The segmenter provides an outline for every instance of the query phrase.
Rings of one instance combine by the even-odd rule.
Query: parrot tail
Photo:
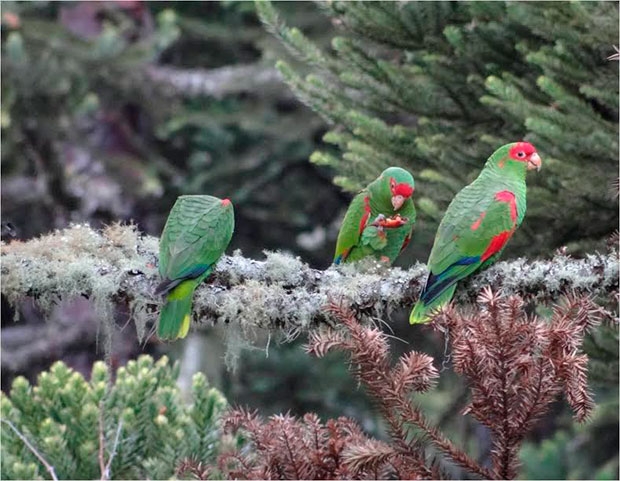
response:
[[[191,318],[191,310],[193,294],[197,284],[195,280],[187,280],[179,284],[170,291],[166,298],[166,302],[161,311],[158,329],[158,337],[163,340],[173,340],[186,337],[189,330]]]
[[[411,313],[409,321],[411,325],[430,321],[430,314],[449,302],[452,298],[456,288],[456,284],[453,284],[438,295],[427,304],[423,297],[419,299]]]

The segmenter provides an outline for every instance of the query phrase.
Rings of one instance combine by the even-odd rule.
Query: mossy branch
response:
[[[313,328],[323,322],[330,322],[322,308],[330,298],[343,298],[359,316],[383,317],[395,308],[412,306],[426,277],[426,267],[419,263],[407,269],[389,268],[372,261],[321,270],[311,268],[298,258],[283,253],[267,252],[265,261],[249,259],[236,252],[231,256],[224,256],[217,265],[213,276],[197,290],[194,301],[194,317],[201,323],[235,323],[246,329],[258,328],[281,331],[290,336]],[[84,296],[92,299],[100,317],[111,319],[115,304],[128,303],[140,335],[145,333],[147,322],[155,321],[161,300],[151,294],[159,279],[157,268],[158,238],[141,234],[134,226],[114,224],[99,232],[85,225],[76,225],[30,241],[2,244],[2,293],[13,305],[26,296],[35,298],[42,309],[47,312],[60,299]],[[608,296],[618,290],[618,257],[615,252],[606,254],[592,254],[580,260],[558,254],[549,260],[518,259],[499,263],[462,284],[457,291],[456,302],[473,301],[484,285],[541,301],[554,300],[567,291]]]

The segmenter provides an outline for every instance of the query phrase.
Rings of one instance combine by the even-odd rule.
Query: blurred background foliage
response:
[[[617,184],[618,140],[618,65],[607,58],[615,53],[613,44],[618,38],[618,5],[607,2],[564,2],[553,6],[543,2],[331,2],[323,5],[325,13],[340,27],[327,50],[312,42],[296,24],[289,26],[269,1],[256,3],[262,19],[295,57],[312,67],[310,74],[283,60],[277,66],[295,93],[333,126],[323,140],[334,148],[317,150],[310,159],[318,165],[329,165],[337,172],[336,183],[353,192],[375,177],[385,164],[409,167],[419,184],[415,194],[420,217],[416,225],[416,242],[409,254],[421,258],[447,205],[462,186],[474,180],[488,156],[501,144],[524,139],[536,144],[543,160],[544,174],[528,178],[528,221],[511,242],[511,253],[534,255],[564,245],[570,254],[579,254],[601,248],[618,224]]]
[[[74,222],[99,223],[133,219],[145,232],[158,234],[177,195],[204,192],[234,200],[238,227],[232,248],[242,248],[247,255],[257,255],[264,249],[286,248],[302,253],[315,263],[326,265],[332,248],[323,231],[314,232],[317,226],[329,225],[337,211],[347,198],[332,186],[328,169],[315,169],[306,160],[324,133],[324,123],[301,106],[282,84],[269,59],[277,42],[265,33],[250,3],[185,2],[148,4],[129,2],[67,2],[7,3],[3,5],[2,125],[3,219],[10,222],[22,239]],[[311,27],[321,18],[313,6],[301,4],[302,9],[288,7]]]
[[[417,178],[416,203],[420,213],[414,240],[398,265],[426,260],[437,224],[453,194],[473,179],[490,153],[504,142],[525,138],[536,144],[543,158],[543,171],[529,177],[528,217],[503,256],[545,257],[564,245],[573,256],[605,249],[618,224],[618,63],[608,60],[618,39],[618,4],[613,2],[514,3],[494,2],[282,2],[257,4],[246,2],[2,2],[1,202],[3,240],[26,239],[73,222],[87,222],[96,227],[118,220],[135,222],[143,232],[158,235],[177,195],[200,192],[233,199],[237,229],[229,250],[240,248],[247,257],[260,257],[263,249],[288,249],[319,269],[330,265],[339,223],[352,193],[390,164],[407,166]],[[353,416],[373,435],[381,436],[384,428],[338,354],[319,361],[302,354],[299,341],[281,345],[258,333],[256,345],[270,349],[246,350],[236,372],[225,372],[222,359],[225,334],[220,329],[195,335],[200,365],[231,403],[258,408],[263,413],[316,411],[321,417]],[[563,403],[558,403],[523,450],[523,478],[577,478],[618,479],[618,330],[606,326],[588,341],[598,407],[591,424],[575,427]],[[482,458],[488,456],[489,434],[458,414],[466,402],[464,385],[447,369],[437,389],[419,398],[432,419]],[[14,325],[12,308],[2,301],[3,353],[20,351],[35,335],[60,335],[42,323],[97,322],[84,302],[60,307],[54,319],[43,320],[31,302],[20,306],[22,321]],[[87,376],[95,359],[100,358],[94,339],[31,361],[28,372],[3,371],[3,391],[19,373],[33,380],[58,357]],[[401,312],[392,315],[395,340],[394,354],[414,347],[443,360],[444,342],[425,329],[412,332]],[[184,343],[164,347],[153,340],[142,347],[128,328],[113,346],[112,366],[123,365],[143,351],[186,359],[191,354]]]

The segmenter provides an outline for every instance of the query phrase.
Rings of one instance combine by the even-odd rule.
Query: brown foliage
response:
[[[186,458],[180,461],[176,469],[176,476],[181,479],[189,478],[199,480],[205,480],[209,479],[213,472],[212,467],[192,458]]]
[[[486,468],[455,445],[430,423],[412,400],[412,394],[430,389],[439,375],[431,357],[414,351],[404,354],[394,366],[390,363],[387,337],[377,329],[360,325],[351,309],[333,302],[327,309],[342,323],[343,330],[311,333],[307,351],[319,357],[336,348],[349,353],[352,371],[376,402],[387,423],[390,439],[389,444],[368,438],[354,421],[346,418],[330,419],[323,425],[315,414],[307,414],[300,420],[290,416],[273,416],[266,422],[255,414],[239,409],[231,411],[225,420],[226,431],[247,433],[252,448],[223,454],[219,459],[220,468],[228,477],[240,479],[363,479],[391,478],[406,479],[437,479],[443,477],[437,463],[426,455],[424,443],[429,443],[446,458],[472,475],[487,479],[508,479],[517,476],[519,447],[525,436],[560,393],[564,392],[577,420],[585,420],[593,408],[593,401],[588,389],[586,371],[588,358],[580,350],[586,330],[600,323],[602,310],[587,297],[569,296],[555,306],[548,321],[525,313],[523,300],[517,296],[503,297],[486,287],[478,298],[478,308],[468,313],[460,312],[450,305],[434,317],[433,326],[447,335],[451,342],[454,370],[468,379],[471,391],[471,402],[465,411],[491,430],[494,445],[491,468]],[[424,437],[415,436],[410,427],[415,427]]]
[[[315,414],[307,414],[301,419],[286,415],[271,416],[266,422],[255,413],[239,409],[231,411],[224,420],[224,430],[235,434],[240,430],[248,436],[254,450],[223,453],[219,460],[219,468],[231,479],[377,479],[389,474],[386,463],[394,454],[393,450],[388,444],[368,438],[353,420],[344,417],[329,420],[323,425]],[[392,469],[390,473],[399,474],[398,470]]]
[[[587,356],[579,351],[586,330],[601,322],[600,308],[587,297],[570,296],[554,306],[551,318],[547,320],[525,314],[523,300],[516,296],[504,297],[486,287],[478,297],[479,310],[464,316],[451,305],[435,318],[435,326],[450,333],[452,351],[454,370],[468,379],[471,391],[471,403],[465,410],[493,432],[493,478],[511,479],[517,475],[519,447],[524,438],[562,390],[578,421],[584,421],[593,408],[593,401],[587,386]]]

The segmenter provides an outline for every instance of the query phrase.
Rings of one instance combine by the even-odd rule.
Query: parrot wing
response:
[[[421,297],[425,304],[429,304],[451,286],[475,271],[487,260],[498,255],[514,232],[517,225],[517,208],[515,195],[507,190],[488,189],[486,185],[474,183],[459,192],[448,208],[439,228],[428,264],[430,273]]]
[[[360,237],[369,220],[371,210],[368,201],[368,194],[365,189],[354,197],[348,208],[342,223],[338,237],[334,259],[334,264],[339,264],[345,262],[355,248],[360,245]]]
[[[196,278],[205,273],[219,258],[225,250],[231,238],[234,227],[234,216],[231,209],[226,209],[221,200],[210,196],[182,196],[175,204],[167,221],[162,240],[163,247],[160,262],[160,274],[164,279],[175,280]]]

